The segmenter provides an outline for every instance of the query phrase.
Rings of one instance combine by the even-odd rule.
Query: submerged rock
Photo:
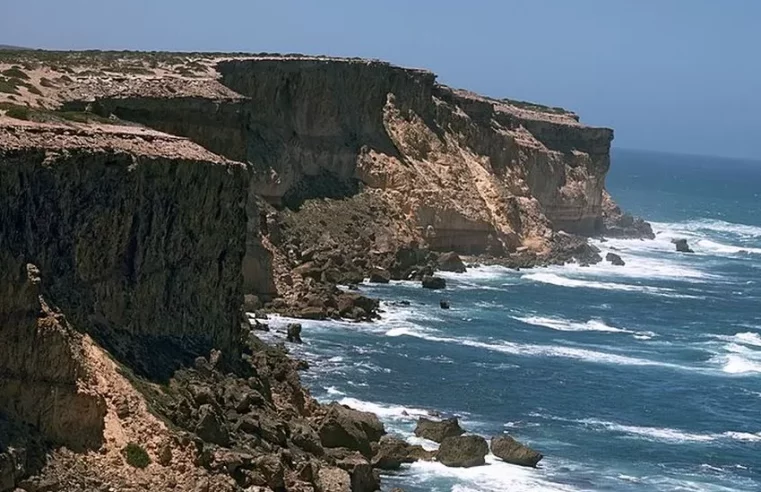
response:
[[[292,323],[287,326],[287,341],[294,343],[303,343],[300,335],[302,330],[302,325],[299,323]]]
[[[530,467],[536,467],[537,463],[543,458],[542,454],[522,444],[509,436],[494,436],[491,441],[491,449],[493,454],[507,463]]]
[[[428,419],[422,416],[418,421],[414,432],[416,436],[440,443],[447,437],[451,437],[460,436],[466,432],[460,426],[457,418],[455,417],[439,421]]]
[[[672,241],[675,245],[676,249],[677,252],[690,253],[694,253],[694,252],[689,246],[686,239],[677,239]]]
[[[422,286],[425,288],[437,290],[439,289],[443,289],[446,287],[446,283],[445,279],[441,277],[437,277],[429,275],[425,275],[422,279]]]
[[[375,268],[371,270],[369,277],[369,281],[372,283],[389,283],[391,276],[390,272],[387,270],[379,268]]]
[[[447,300],[443,299],[441,300],[440,301],[440,307],[443,309],[450,309],[450,302]]]
[[[608,252],[605,259],[612,264],[616,266],[625,266],[625,262],[624,261],[618,254]]]
[[[438,268],[443,271],[446,271],[458,273],[463,273],[467,270],[465,265],[461,259],[456,253],[452,252],[448,252],[440,255],[438,259]]]
[[[485,465],[485,457],[489,450],[488,444],[483,437],[474,435],[448,437],[442,441],[437,456],[438,461],[446,466],[453,467],[469,467]]]

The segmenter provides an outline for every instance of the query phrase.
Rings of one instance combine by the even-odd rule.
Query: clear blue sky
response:
[[[97,0],[4,0],[0,10],[0,43],[55,49],[109,49],[297,52],[382,58],[397,64],[432,69],[443,83],[498,97],[510,97],[566,107],[579,113],[586,123],[614,127],[617,147],[741,157],[761,158],[761,0],[525,0],[521,1],[323,0],[135,0],[125,1]]]

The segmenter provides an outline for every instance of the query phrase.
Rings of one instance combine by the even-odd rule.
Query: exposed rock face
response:
[[[54,311],[42,296],[43,289],[39,271],[34,265],[21,262],[9,256],[7,250],[0,249],[0,366],[0,411],[10,417],[35,425],[48,440],[80,450],[99,446],[103,438],[104,399],[84,388],[92,376],[84,363],[81,335],[71,328],[64,316]]]
[[[421,283],[423,288],[432,289],[434,290],[443,289],[446,287],[446,282],[444,278],[429,275],[425,275],[422,279]]]
[[[606,254],[606,260],[612,264],[616,266],[625,266],[625,262],[624,261],[618,254],[612,253],[610,253],[610,252]]]
[[[442,441],[437,454],[438,461],[447,466],[452,467],[469,467],[485,465],[485,456],[489,453],[489,448],[486,441],[483,437],[474,435],[467,435],[463,436],[448,437]]]
[[[466,271],[466,267],[459,256],[453,252],[444,253],[438,257],[438,268],[443,271],[447,271],[459,273],[463,273]]]
[[[79,138],[65,137],[61,128],[30,129],[17,127],[0,140],[0,224],[7,233],[0,236],[0,249],[25,258],[40,269],[45,293],[79,329],[85,329],[121,358],[128,359],[135,369],[159,378],[181,362],[218,346],[228,356],[234,356],[239,335],[238,307],[243,303],[240,288],[241,264],[245,243],[247,174],[242,166],[221,159],[184,140],[153,134],[138,135],[65,129]]]
[[[604,191],[602,209],[603,228],[600,232],[607,237],[624,238],[637,238],[654,239],[655,235],[652,230],[651,225],[639,217],[635,217],[628,213],[623,212],[619,206],[615,203],[607,191]]]
[[[535,467],[539,461],[543,458],[542,454],[531,449],[523,445],[509,436],[497,436],[492,438],[491,443],[491,449],[493,454],[504,461],[513,464],[530,467]]]
[[[460,436],[466,432],[460,426],[457,418],[455,417],[439,421],[428,419],[422,416],[418,421],[414,432],[416,436],[431,440],[440,443],[448,437]]]
[[[383,425],[373,413],[362,412],[348,408],[337,403],[329,405],[320,425],[319,434],[323,446],[331,448],[340,447],[358,451],[368,457],[372,456],[372,442],[378,442],[385,433]]]
[[[418,460],[424,459],[429,460],[434,458],[435,452],[430,452],[418,445],[411,445],[399,438],[387,435],[382,437],[380,441],[374,448],[374,455],[372,459],[372,465],[377,468],[387,470],[397,470],[405,463],[411,463]]]
[[[679,239],[672,241],[675,245],[676,251],[686,253],[694,253],[694,252],[690,247],[686,239]]]

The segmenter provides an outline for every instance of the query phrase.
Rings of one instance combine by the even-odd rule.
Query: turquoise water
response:
[[[390,430],[418,443],[411,433],[416,418],[431,409],[461,416],[465,429],[487,436],[507,432],[546,454],[539,470],[523,469],[488,459],[489,465],[465,470],[448,468],[436,463],[418,463],[385,478],[384,487],[400,486],[409,491],[636,490],[761,490],[761,213],[761,163],[634,152],[615,152],[608,187],[623,207],[651,220],[658,235],[654,241],[614,240],[597,245],[605,252],[615,248],[626,262],[625,268],[602,264],[588,268],[569,266],[513,271],[497,267],[480,267],[462,275],[446,274],[451,311],[437,307],[442,294],[424,290],[412,283],[362,287],[364,291],[385,301],[384,320],[370,325],[333,322],[304,322],[305,345],[295,350],[315,362],[304,378],[318,398],[378,412]],[[671,238],[686,237],[696,252],[693,256],[675,253]],[[392,306],[392,302],[410,300],[411,306]]]

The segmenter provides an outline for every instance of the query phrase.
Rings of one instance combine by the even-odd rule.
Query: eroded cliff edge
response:
[[[369,441],[357,444],[360,457],[327,453],[317,433],[335,419],[352,420],[340,409],[319,407],[299,385],[296,364],[281,350],[261,345],[242,323],[243,295],[255,295],[246,309],[264,302],[277,311],[300,305],[309,316],[370,317],[378,302],[338,290],[335,284],[359,282],[378,266],[403,279],[412,266],[434,264],[436,250],[504,257],[522,266],[579,260],[594,254],[577,234],[649,235],[649,227],[620,211],[603,189],[613,131],[582,125],[575,114],[560,109],[485,97],[437,84],[433,73],[367,60],[306,57],[37,52],[18,55],[0,67],[3,81],[16,88],[0,95],[0,333],[0,442],[4,442],[6,416],[32,430],[9,432],[76,449],[100,449],[101,454],[71,455],[60,451],[49,464],[68,486],[88,490],[90,475],[118,486],[187,488],[202,480],[217,491],[263,485],[278,490],[331,490],[318,471],[350,472],[353,490],[374,490]],[[138,473],[122,463],[119,450],[131,440],[145,440],[149,454],[164,467]],[[14,459],[13,485],[42,463],[14,455],[11,449],[0,449],[0,461]],[[75,473],[83,460],[93,473]],[[23,483],[31,491],[40,483]]]

